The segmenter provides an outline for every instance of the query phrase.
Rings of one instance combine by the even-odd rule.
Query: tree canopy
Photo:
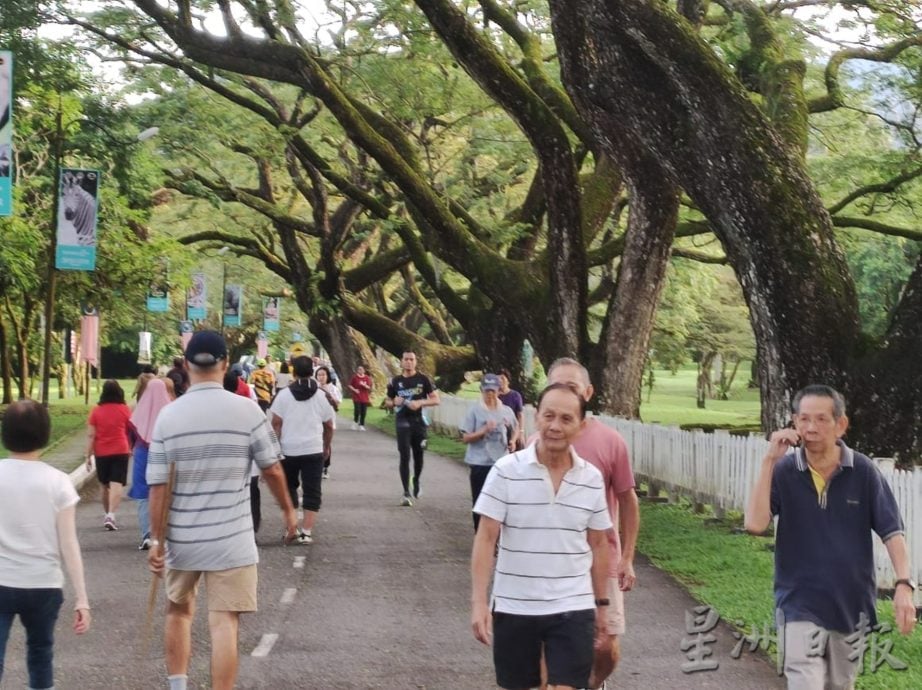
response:
[[[567,353],[589,362],[604,410],[635,415],[656,309],[670,261],[728,262],[742,287],[756,340],[765,427],[782,422],[793,390],[816,380],[842,386],[853,402],[855,436],[872,452],[917,454],[921,390],[906,390],[918,365],[907,354],[919,345],[918,239],[920,63],[919,9],[911,3],[810,2],[593,0],[522,4],[433,0],[327,4],[333,18],[324,29],[307,28],[305,7],[282,0],[262,2],[101,2],[102,10],[58,15],[96,37],[96,49],[114,52],[130,66],[127,73],[166,103],[207,90],[226,101],[224,146],[237,156],[230,168],[215,169],[187,151],[184,165],[167,171],[171,185],[188,195],[210,198],[261,215],[244,233],[204,229],[183,241],[238,248],[289,281],[314,330],[345,370],[367,354],[367,338],[392,352],[418,348],[427,367],[451,379],[467,368],[515,363],[526,337],[544,362]],[[722,249],[700,251],[683,239],[714,233]],[[899,259],[882,288],[871,278],[889,258]],[[904,238],[882,243],[866,235]]]

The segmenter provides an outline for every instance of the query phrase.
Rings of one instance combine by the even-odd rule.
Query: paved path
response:
[[[467,470],[456,461],[429,454],[423,478],[424,495],[413,508],[398,508],[399,486],[394,439],[374,431],[352,433],[344,422],[334,441],[333,477],[324,484],[324,504],[312,547],[281,546],[281,519],[267,490],[263,491],[265,523],[260,533],[260,611],[242,619],[239,688],[478,690],[494,687],[490,650],[474,641],[469,631],[469,554],[471,539]],[[58,626],[56,653],[57,687],[66,690],[116,687],[141,690],[163,687],[162,630],[162,594],[158,605],[154,641],[147,655],[140,654],[149,579],[143,553],[136,550],[137,533],[133,502],[123,503],[120,532],[105,533],[94,482],[88,484],[78,511],[78,526],[87,569],[95,629],[80,639],[70,632],[71,614],[68,602]],[[783,686],[767,662],[757,658],[731,659],[729,652],[735,642],[729,630],[718,628],[714,656],[721,668],[713,672],[684,675],[679,667],[686,660],[679,646],[685,633],[685,613],[696,603],[673,581],[643,561],[637,565],[639,586],[627,599],[629,631],[623,642],[624,659],[614,678],[614,688],[725,688],[761,690]],[[192,688],[208,688],[208,634],[200,615],[193,631]],[[25,685],[22,632],[17,628],[8,647],[3,689]]]

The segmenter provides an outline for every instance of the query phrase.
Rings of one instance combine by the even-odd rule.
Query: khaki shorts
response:
[[[626,628],[623,592],[620,590],[617,577],[609,577],[607,590],[610,603],[607,609],[606,622],[608,635],[624,635]]]
[[[199,580],[204,574],[208,607],[209,611],[253,612],[257,610],[257,565],[254,564],[221,571],[189,571],[170,569],[166,571],[165,585],[168,599],[173,603],[184,604],[190,599],[194,600],[197,594]]]

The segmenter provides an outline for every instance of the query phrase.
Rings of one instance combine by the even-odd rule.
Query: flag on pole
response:
[[[58,193],[56,268],[63,270],[93,271],[95,269],[97,236],[97,211],[99,172],[94,170],[62,168],[60,174]]]
[[[207,295],[206,286],[206,277],[204,273],[193,273],[191,276],[191,285],[188,292],[187,299],[187,318],[191,320],[202,320],[206,318],[206,299]]]
[[[169,266],[167,257],[161,257],[156,266],[154,274],[149,282],[146,305],[148,312],[156,312],[163,313],[169,311]]]
[[[141,364],[150,364],[152,360],[152,333],[144,331],[139,333],[139,351],[137,363]]]
[[[234,326],[239,327],[242,323],[242,311],[243,285],[226,285],[223,300],[223,322],[225,326]]]
[[[12,68],[13,54],[9,51],[0,51],[0,217],[12,215],[12,167],[13,159],[12,142],[13,128],[12,117],[13,111]]]
[[[190,320],[184,320],[180,322],[180,331],[182,350],[185,351],[192,337],[194,329],[193,322]]]
[[[275,332],[279,331],[280,325],[280,298],[275,296],[264,298],[263,305],[263,330],[269,332]]]
[[[81,316],[81,323],[80,346],[83,361],[97,367],[98,362],[97,354],[98,346],[99,317],[95,307],[84,308],[83,316]]]

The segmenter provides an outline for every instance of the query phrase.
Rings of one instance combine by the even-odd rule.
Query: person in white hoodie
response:
[[[0,461],[0,680],[2,676],[6,645],[13,621],[18,614],[27,634],[27,664],[30,688],[45,689],[54,687],[53,660],[54,627],[63,601],[63,563],[74,591],[75,603],[74,632],[81,635],[89,630],[91,621],[81,554],[75,527],[75,506],[80,499],[68,475],[39,460],[40,451],[48,444],[51,425],[47,410],[37,402],[27,400],[15,402],[7,408],[2,420],[2,441],[10,456]]]

